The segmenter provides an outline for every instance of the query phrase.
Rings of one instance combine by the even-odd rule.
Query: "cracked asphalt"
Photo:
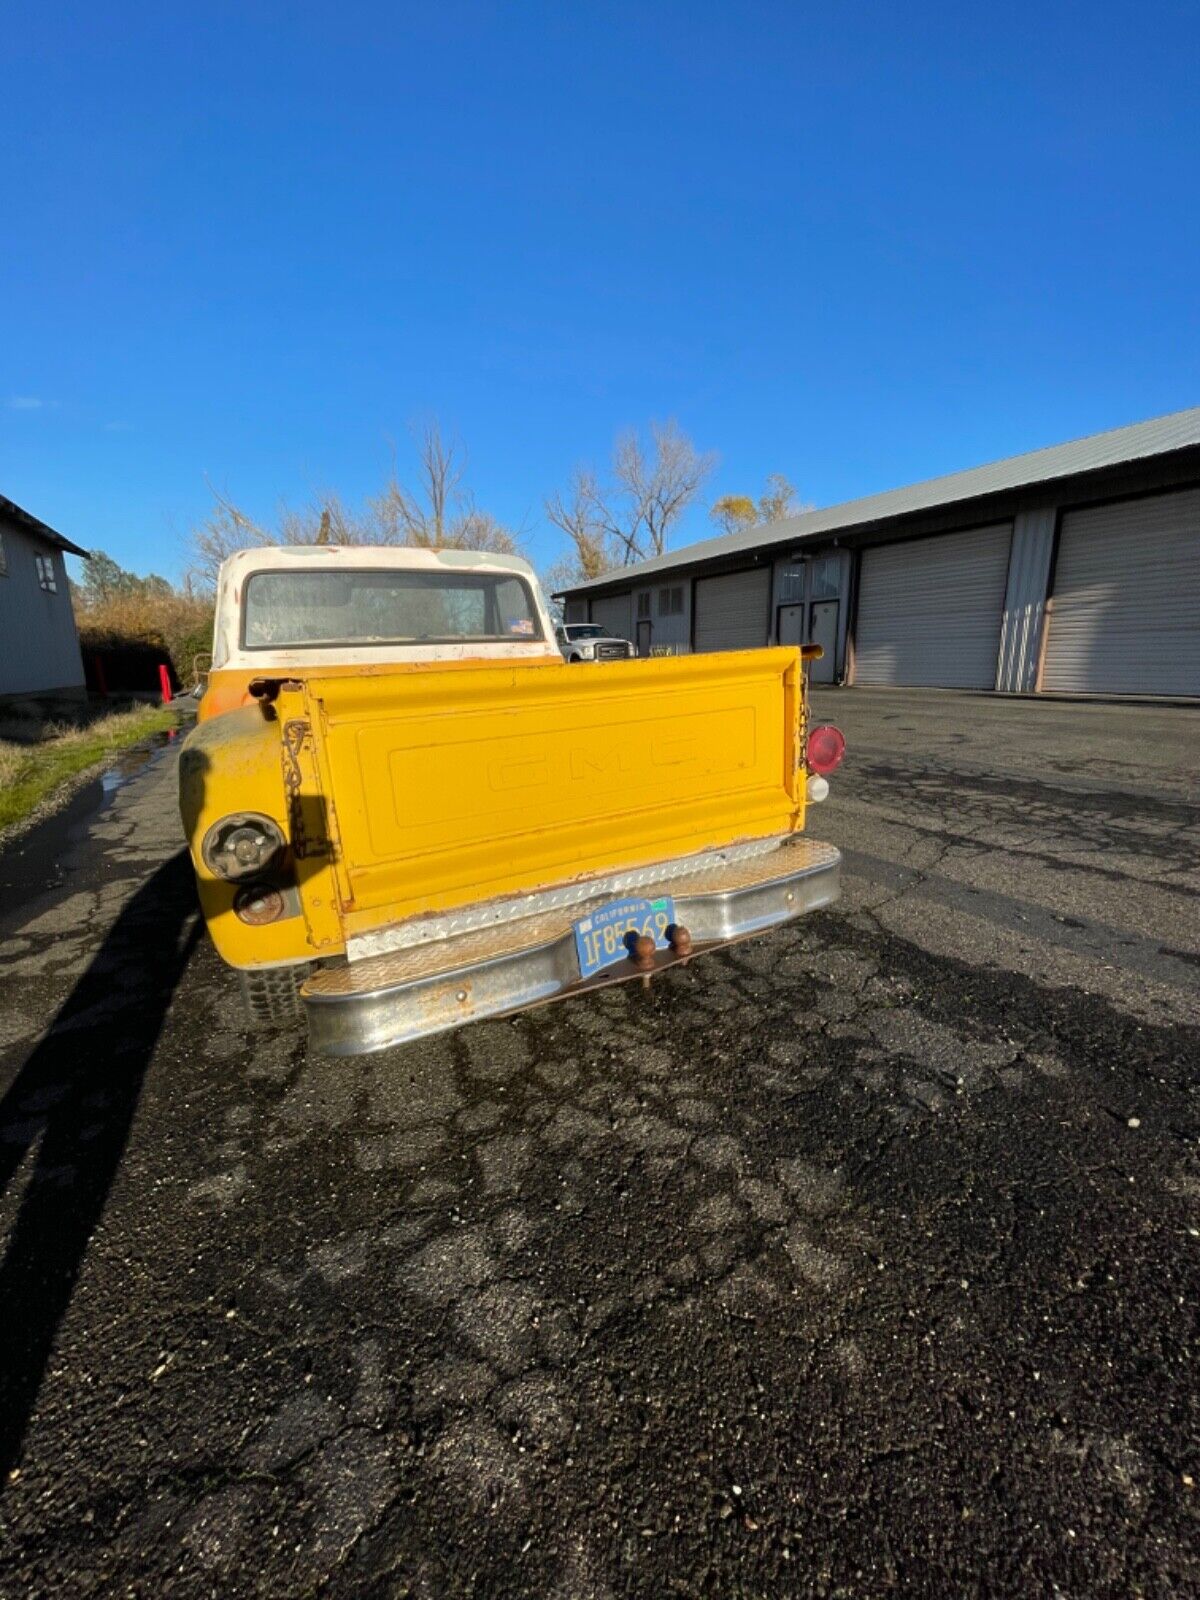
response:
[[[639,988],[630,986],[350,1063],[311,1058],[298,1038],[242,1033],[232,985],[198,927],[174,809],[174,751],[163,751],[96,811],[94,794],[0,855],[0,1592],[7,1596],[611,1596],[1178,1596],[1200,1592],[1196,1331],[1200,1284],[1200,710],[862,690],[820,695],[816,709],[846,728],[850,754],[810,827],[845,850],[845,898],[837,908]]]

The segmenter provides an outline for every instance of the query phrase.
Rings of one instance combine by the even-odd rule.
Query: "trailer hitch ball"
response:
[[[639,971],[648,972],[654,970],[656,945],[654,938],[644,934],[637,937],[632,943],[630,957],[634,965]]]
[[[688,929],[681,925],[672,924],[666,931],[666,936],[674,954],[680,957],[687,957],[692,951],[692,937]]]

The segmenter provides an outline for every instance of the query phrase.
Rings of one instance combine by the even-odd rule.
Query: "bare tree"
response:
[[[724,495],[710,507],[710,517],[727,534],[779,521],[810,508],[800,504],[796,489],[783,474],[773,473],[767,477],[764,491],[757,502],[745,495]]]
[[[682,514],[695,499],[715,465],[715,455],[699,452],[674,421],[650,424],[650,443],[648,449],[634,429],[623,431],[615,441],[609,483],[603,484],[591,468],[577,467],[567,492],[554,494],[544,503],[547,518],[567,535],[573,549],[574,581],[594,577],[621,565],[629,565],[664,552],[672,532]]]
[[[517,536],[486,511],[479,509],[463,486],[465,453],[459,445],[446,442],[436,421],[430,421],[417,437],[418,489],[412,492],[400,483],[395,465],[380,495],[368,499],[360,512],[347,506],[335,491],[320,491],[302,508],[281,507],[274,528],[255,522],[225,494],[209,485],[214,505],[208,517],[191,531],[189,579],[204,589],[213,588],[222,561],[237,550],[267,545],[388,545],[485,550],[511,554],[518,550]]]
[[[424,425],[417,439],[419,488],[414,492],[401,485],[394,471],[382,495],[368,502],[378,527],[386,534],[386,542],[435,549],[445,548],[483,550],[514,555],[519,547],[516,536],[489,513],[479,509],[463,486],[466,457],[461,445],[446,441],[436,420]]]
[[[672,419],[663,424],[650,424],[652,450],[648,456],[635,430],[629,430],[618,438],[614,453],[613,470],[619,500],[624,500],[625,516],[613,515],[613,531],[623,544],[626,564],[665,553],[670,532],[687,506],[691,504],[716,465],[715,453],[700,453]]]
[[[591,579],[621,563],[620,546],[610,529],[602,495],[594,474],[589,468],[577,467],[566,494],[557,492],[544,502],[547,518],[569,537],[572,547],[564,561],[557,564],[555,570],[561,580],[567,583]]]
[[[278,518],[278,543],[283,544],[359,544],[380,542],[370,515],[357,512],[346,505],[334,489],[319,489],[307,504],[298,509],[282,506]]]
[[[764,524],[779,521],[806,509],[799,501],[796,489],[782,473],[772,473],[767,477],[765,489],[758,502],[759,521]]]
[[[573,555],[565,555],[539,573],[540,584],[556,623],[564,621],[565,616],[565,605],[554,597],[584,580]]]
[[[243,513],[229,498],[210,483],[208,487],[213,499],[213,506],[208,516],[192,529],[188,540],[190,560],[188,576],[201,588],[214,588],[222,561],[237,550],[281,543],[281,539]]]

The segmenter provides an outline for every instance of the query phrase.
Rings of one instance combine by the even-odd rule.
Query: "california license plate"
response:
[[[632,898],[611,902],[576,922],[574,932],[581,977],[586,978],[606,968],[629,958],[633,940],[644,934],[653,938],[657,948],[668,948],[666,933],[675,921],[674,902],[670,896],[653,899]]]

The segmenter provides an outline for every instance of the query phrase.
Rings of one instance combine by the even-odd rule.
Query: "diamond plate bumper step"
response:
[[[631,959],[581,980],[573,933],[575,921],[616,897],[608,880],[597,880],[593,896],[579,900],[577,884],[564,905],[560,889],[526,899],[523,916],[314,972],[301,987],[312,1047],[321,1054],[343,1056],[362,1054],[645,974]],[[692,935],[688,956],[669,950],[655,952],[653,972],[765,930],[838,899],[841,855],[833,846],[794,837],[747,855],[697,857],[694,871],[685,860],[637,874],[637,893],[650,899],[666,893],[674,897],[677,921]]]

